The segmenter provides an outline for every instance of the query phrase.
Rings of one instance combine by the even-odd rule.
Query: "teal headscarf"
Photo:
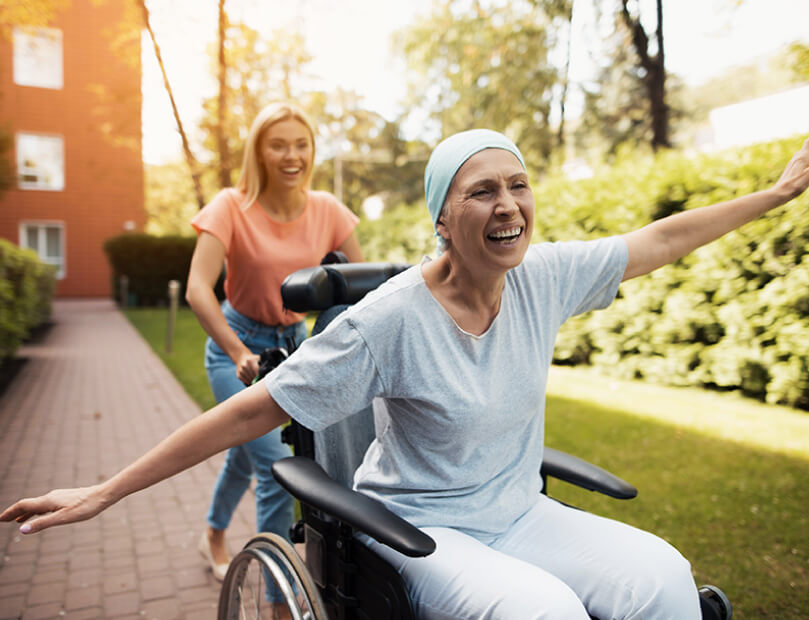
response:
[[[471,157],[484,149],[495,148],[506,150],[514,154],[518,159],[525,170],[525,164],[522,156],[516,145],[503,134],[487,129],[475,129],[454,134],[438,144],[431,154],[425,170],[425,191],[427,207],[435,228],[453,178],[462,165]]]

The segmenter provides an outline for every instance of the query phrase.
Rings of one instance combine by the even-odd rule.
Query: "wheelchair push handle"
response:
[[[285,309],[297,312],[303,312],[324,310],[336,305],[345,304],[354,304],[371,291],[390,278],[411,266],[406,264],[384,263],[334,263],[299,270],[289,275],[282,284],[281,293]]]

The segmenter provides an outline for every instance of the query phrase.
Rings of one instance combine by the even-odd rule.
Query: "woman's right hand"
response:
[[[259,366],[260,356],[247,350],[240,355],[234,361],[236,368],[236,373],[239,380],[246,385],[250,385],[259,373]]]
[[[92,518],[112,503],[103,499],[103,494],[100,485],[90,487],[54,490],[40,497],[24,499],[20,500],[0,514],[0,521],[16,521],[23,524],[20,530],[23,534],[34,533],[53,526],[82,521]]]

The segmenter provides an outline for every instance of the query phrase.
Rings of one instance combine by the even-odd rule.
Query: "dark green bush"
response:
[[[125,275],[128,279],[129,304],[140,306],[166,305],[169,280],[178,280],[181,285],[180,300],[184,302],[184,291],[196,241],[196,237],[174,236],[158,236],[140,233],[126,233],[105,241],[104,248],[112,267],[113,277],[113,294],[116,299],[120,298],[120,278]],[[216,290],[219,299],[223,298],[221,277]]]
[[[0,239],[0,360],[13,356],[19,346],[34,328],[44,323],[51,317],[51,302],[55,285],[56,267],[41,262],[34,251],[22,249],[7,241]]]

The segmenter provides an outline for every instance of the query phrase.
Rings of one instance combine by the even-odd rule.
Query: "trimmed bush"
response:
[[[13,356],[21,344],[34,328],[46,322],[51,316],[51,303],[55,286],[56,267],[42,263],[34,251],[22,249],[7,241],[0,239],[0,360]]]
[[[167,303],[169,281],[178,280],[181,285],[180,300],[184,303],[184,290],[197,237],[175,236],[158,236],[141,233],[125,233],[105,241],[104,248],[112,267],[113,277],[113,295],[116,300],[120,298],[120,277],[124,275],[128,278],[129,305],[144,306],[159,306]],[[215,290],[219,299],[224,299],[221,276]]]

